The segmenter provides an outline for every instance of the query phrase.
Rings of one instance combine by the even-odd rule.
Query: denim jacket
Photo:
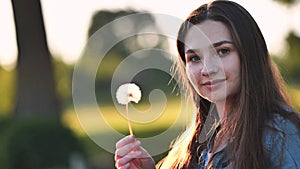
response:
[[[270,169],[300,169],[300,132],[294,124],[290,121],[277,114],[275,114],[273,123],[270,121],[267,125],[263,133],[263,139],[262,141],[265,151],[269,158],[271,163]],[[212,155],[212,169],[225,169],[230,168],[230,157],[225,156],[226,146],[216,153]],[[217,128],[216,130],[208,142],[208,146],[202,149],[200,154],[200,158],[197,165],[196,165],[195,169],[205,169],[208,161],[209,151],[212,147],[217,131]]]

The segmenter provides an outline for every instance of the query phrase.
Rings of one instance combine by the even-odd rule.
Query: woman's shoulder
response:
[[[273,119],[269,120],[263,134],[263,145],[265,150],[269,156],[272,164],[275,168],[279,167],[280,168],[300,168],[300,162],[296,159],[300,159],[300,153],[299,155],[300,147],[300,130],[295,123],[294,123],[289,119],[279,114],[274,114]]]
[[[280,114],[273,114],[273,117],[269,120],[268,120],[264,129],[263,136],[264,139],[266,139],[265,141],[269,142],[272,141],[277,141],[279,140],[292,138],[293,139],[300,139],[300,130],[299,125],[297,126],[291,119],[287,118],[289,114],[293,114],[292,113],[296,116],[293,116],[299,118],[299,115],[292,111],[286,111],[287,115],[285,116],[284,116]]]
[[[279,114],[274,114],[272,119],[267,122],[266,131],[274,134],[288,134],[299,134],[299,128],[297,128],[296,124],[295,124],[289,119]]]

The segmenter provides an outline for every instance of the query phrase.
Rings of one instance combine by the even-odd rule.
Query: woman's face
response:
[[[208,20],[191,28],[190,28],[184,40],[185,44],[186,73],[190,82],[198,93],[198,94],[212,102],[216,103],[220,102],[224,102],[229,99],[240,91],[240,61],[239,56],[234,44],[228,28],[221,22]]]

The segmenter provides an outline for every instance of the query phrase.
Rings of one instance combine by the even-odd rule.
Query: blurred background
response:
[[[90,139],[81,127],[76,115],[72,100],[72,75],[74,67],[80,57],[86,43],[92,34],[106,24],[122,16],[142,12],[152,12],[172,15],[183,19],[194,9],[206,1],[187,0],[183,1],[113,0],[108,1],[88,0],[84,1],[60,0],[0,0],[0,169],[47,169],[51,168],[88,169],[109,169],[114,168],[113,154],[104,150]],[[299,0],[255,0],[251,1],[235,0],[248,10],[258,23],[264,35],[272,57],[283,76],[292,101],[296,109],[300,112],[300,5]],[[95,92],[96,96],[106,115],[107,121],[110,121],[113,128],[125,134],[127,131],[126,120],[116,114],[112,99],[109,88],[112,76],[116,67],[126,56],[136,51],[146,48],[160,48],[176,55],[175,42],[160,36],[153,41],[142,40],[138,37],[131,37],[119,43],[111,49],[99,66],[95,82]],[[138,82],[146,82],[148,86],[142,86],[144,95],[148,95],[153,88],[160,88],[166,93],[169,107],[163,116],[150,127],[133,124],[137,129],[136,134],[142,137],[154,135],[167,129],[174,121],[172,113],[181,99],[173,91],[174,83],[169,83],[171,76],[154,70],[147,70],[137,75],[132,81]],[[124,29],[140,29],[144,25],[150,25],[154,29],[159,29],[155,22],[150,13],[145,20],[125,24],[124,28],[113,30],[108,33],[112,36],[116,36]],[[149,101],[142,99],[139,109],[143,110],[149,107]],[[105,135],[106,131],[95,129],[98,135]],[[96,122],[87,112],[87,118],[91,118],[91,127]],[[156,161],[160,160],[165,153],[154,157]]]

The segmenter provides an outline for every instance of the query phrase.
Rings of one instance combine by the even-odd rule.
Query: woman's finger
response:
[[[123,146],[132,142],[136,141],[136,140],[135,136],[131,135],[127,136],[120,140],[116,143],[116,149],[123,147]]]
[[[117,160],[117,163],[123,165],[134,159],[139,158],[140,158],[140,157],[142,153],[141,151],[136,151],[132,152],[121,158]]]
[[[141,146],[141,142],[137,140],[138,141],[133,142],[123,146],[122,147],[117,149],[115,153],[116,153],[117,156],[124,156],[126,155],[132,151],[137,149]]]
[[[118,169],[128,169],[130,167],[130,163],[126,163],[128,164],[117,166],[115,167]]]

